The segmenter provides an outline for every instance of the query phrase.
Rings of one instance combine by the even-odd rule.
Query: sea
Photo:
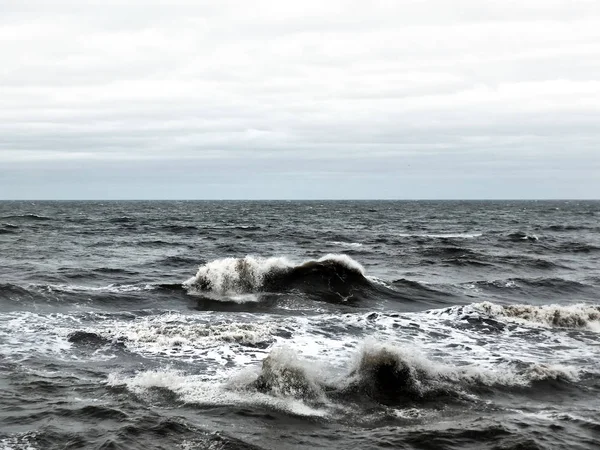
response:
[[[0,201],[0,449],[246,449],[476,449],[600,449],[600,201]]]

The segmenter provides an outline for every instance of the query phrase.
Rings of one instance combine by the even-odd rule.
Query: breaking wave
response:
[[[269,394],[278,397],[290,397],[310,400],[323,399],[325,393],[323,387],[323,380],[319,380],[319,374],[303,360],[299,358],[294,351],[285,347],[274,349],[262,362],[258,377],[247,387],[255,389],[260,392]]]
[[[569,328],[589,328],[596,331],[600,331],[600,306],[583,304],[567,305],[544,305],[540,306],[526,305],[501,305],[488,302],[485,302],[473,305],[475,309],[479,310],[490,316],[499,318],[514,319],[531,323],[554,327]]]
[[[376,301],[390,301],[403,310],[421,310],[450,301],[458,301],[453,294],[429,288],[418,282],[402,279],[389,283],[375,277],[366,275],[363,266],[345,254],[329,254],[319,259],[295,263],[284,257],[273,257],[267,258],[248,256],[241,258],[225,258],[215,260],[201,266],[196,275],[182,284],[189,294],[212,300],[240,303],[256,302],[262,300],[260,294],[302,293],[314,300],[332,303],[353,305],[357,302],[368,300],[371,305]]]
[[[477,364],[453,365],[427,357],[415,348],[391,345],[375,341],[368,341],[341,367],[335,367],[324,361],[304,358],[290,347],[276,347],[270,351],[258,366],[250,366],[230,374],[226,381],[217,381],[203,374],[193,374],[169,369],[140,372],[131,377],[113,373],[106,382],[112,386],[124,385],[138,395],[151,394],[153,389],[167,390],[176,395],[178,400],[188,404],[205,405],[261,405],[299,415],[321,416],[325,415],[354,414],[358,403],[365,407],[422,405],[431,402],[474,402],[482,392],[517,390],[533,391],[547,388],[547,382],[568,383],[578,381],[581,374],[573,367],[528,363],[498,363],[497,368],[484,368]]]
[[[571,381],[578,379],[576,371],[568,367],[558,367],[536,364],[525,365],[521,370],[506,365],[493,370],[485,369],[477,365],[466,365],[456,366],[430,359],[414,348],[394,346],[376,342],[366,342],[355,361],[343,391],[360,392],[365,394],[381,403],[392,404],[409,400],[428,400],[447,396],[463,398],[482,387],[494,388],[527,387],[538,381],[561,379]]]
[[[298,265],[283,257],[273,257],[267,258],[248,256],[241,258],[225,258],[212,261],[200,267],[196,275],[185,282],[184,286],[192,293],[210,292],[221,295],[235,295],[265,292],[281,292],[296,290],[319,295],[340,301],[345,301],[371,288],[376,290],[376,285],[366,278],[364,268],[349,256],[341,254],[329,254],[319,259],[306,261]]]
[[[253,390],[277,397],[289,397],[302,400],[314,405],[348,401],[368,401],[386,405],[393,405],[444,399],[468,400],[482,388],[493,389],[528,388],[541,381],[574,381],[578,379],[578,372],[573,368],[530,363],[517,367],[506,364],[496,370],[485,369],[476,365],[453,366],[426,357],[414,348],[395,346],[368,340],[350,362],[343,375],[332,375],[332,371],[318,361],[303,360],[291,349],[286,347],[276,348],[264,359],[254,378],[248,379],[247,375],[233,378],[230,385],[239,390]]]
[[[442,316],[446,315],[469,321],[475,320],[494,321],[500,320],[513,321],[532,326],[539,326],[574,329],[586,328],[595,331],[600,331],[600,306],[580,303],[569,305],[559,305],[555,304],[545,305],[510,304],[506,305],[498,304],[486,301],[463,306],[456,306],[444,309],[427,311],[427,314]]]

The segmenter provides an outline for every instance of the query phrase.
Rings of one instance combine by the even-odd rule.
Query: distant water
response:
[[[600,448],[600,202],[566,201],[544,202],[454,202],[0,202],[0,449],[377,449],[577,449]]]

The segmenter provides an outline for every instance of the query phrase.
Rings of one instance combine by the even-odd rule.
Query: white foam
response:
[[[201,312],[177,313],[167,312],[147,317],[105,313],[38,314],[21,312],[0,314],[0,355],[11,360],[27,358],[34,353],[55,353],[57,358],[107,358],[116,351],[107,345],[106,354],[83,353],[67,339],[72,331],[93,332],[107,339],[122,342],[128,352],[136,353],[152,361],[152,366],[170,364],[188,368],[186,373],[169,368],[126,375],[116,373],[111,380],[145,392],[153,386],[172,390],[186,402],[220,404],[243,403],[260,403],[300,414],[317,415],[330,414],[340,406],[323,401],[312,403],[296,398],[286,398],[284,390],[269,393],[249,392],[241,381],[237,386],[234,380],[255,379],[265,358],[271,354],[277,362],[305,370],[308,378],[319,383],[333,383],[348,376],[362,353],[384,348],[428,374],[430,380],[469,386],[475,383],[526,386],[537,380],[555,378],[576,380],[584,373],[600,373],[596,334],[583,327],[575,334],[571,330],[551,327],[546,320],[534,322],[508,316],[495,317],[518,324],[482,334],[472,327],[464,327],[464,316],[489,317],[479,304],[415,313],[389,314],[378,312],[361,312],[282,317],[268,314]]]
[[[357,330],[362,330],[362,336],[369,337],[378,341],[401,347],[414,346],[419,352],[442,362],[446,361],[458,366],[474,366],[483,370],[487,373],[501,372],[506,370],[514,372],[515,363],[533,367],[537,365],[553,368],[559,367],[564,368],[564,378],[570,379],[581,372],[600,372],[600,364],[594,359],[590,359],[590,355],[598,353],[594,336],[577,335],[573,337],[565,333],[558,334],[556,330],[544,328],[535,332],[548,335],[545,339],[536,338],[530,341],[525,334],[528,330],[519,328],[487,335],[474,332],[471,328],[461,327],[462,319],[467,314],[461,306],[446,309],[398,315],[394,314],[355,314],[338,316],[330,319],[330,323],[341,322],[353,334],[340,338],[351,348],[360,344],[360,333],[357,337]],[[336,341],[329,351],[329,358],[339,359],[344,357],[343,350],[336,355]],[[325,318],[319,328],[328,328],[327,322]],[[338,334],[345,335],[341,324]],[[523,351],[525,339],[527,351]]]
[[[358,248],[363,247],[363,244],[358,242],[349,242],[335,241],[331,241],[330,244],[345,247],[354,248]]]
[[[555,327],[568,328],[586,328],[598,332],[600,331],[600,306],[584,304],[562,305],[543,305],[539,306],[518,304],[520,305],[501,305],[488,302],[481,302],[483,303],[473,304],[472,308],[494,317],[521,322],[522,323]]]
[[[56,356],[66,356],[71,345],[66,339],[67,331],[56,323],[65,319],[65,315],[59,314],[43,315],[25,311],[8,313],[0,315],[0,350],[4,357],[10,357],[17,360],[25,359],[33,353]]]
[[[256,303],[260,301],[260,296],[256,294],[250,293],[242,293],[230,292],[224,293],[208,291],[202,291],[202,297],[216,301],[238,303],[236,304],[252,303]],[[192,287],[190,292],[192,295],[200,293],[193,288]]]
[[[241,369],[237,367],[221,370],[218,378],[205,372],[191,373],[169,368],[141,371],[132,375],[113,373],[107,378],[107,384],[113,386],[125,385],[128,389],[140,396],[149,395],[152,388],[167,389],[177,395],[185,403],[207,405],[262,405],[299,415],[319,417],[351,413],[348,406],[334,403],[329,399],[322,388],[326,386],[342,389],[360,381],[364,373],[359,369],[366,364],[376,365],[382,356],[389,359],[389,355],[401,365],[411,371],[413,383],[410,388],[424,394],[433,390],[451,391],[473,397],[469,388],[480,385],[497,386],[527,386],[538,380],[563,378],[574,381],[578,379],[578,371],[571,367],[560,365],[532,364],[521,371],[505,363],[489,368],[476,363],[465,365],[432,357],[427,351],[413,344],[400,345],[368,339],[357,346],[347,348],[342,361],[342,370],[332,362],[328,355],[321,354],[316,359],[305,354],[303,346],[280,346]],[[399,413],[402,417],[415,418],[414,411],[404,411]],[[262,390],[255,384],[260,379]]]
[[[127,285],[110,284],[106,286],[89,286],[66,284],[57,284],[55,285],[48,285],[43,287],[49,290],[77,293],[86,292],[100,292],[121,293],[145,291],[155,289],[151,284],[140,285],[126,284]]]
[[[248,383],[256,380],[258,375],[268,377],[269,389],[269,394],[278,397],[286,397],[303,398],[307,395],[318,398],[322,403],[326,400],[319,383],[323,381],[323,371],[321,362],[312,360],[308,361],[300,358],[294,349],[286,345],[273,349],[260,363],[260,370],[255,370],[244,371],[231,378],[228,382],[228,388],[247,390]]]
[[[0,440],[0,450],[38,450],[38,447],[36,447],[32,444],[31,439],[35,436],[30,432],[23,434],[19,435],[15,435],[1,439]]]
[[[416,387],[422,394],[428,390],[452,386],[455,390],[479,384],[490,386],[498,385],[505,386],[527,386],[533,381],[562,378],[574,381],[578,379],[578,372],[575,368],[567,366],[535,364],[521,372],[507,364],[499,364],[494,367],[484,367],[478,364],[450,364],[440,359],[432,359],[421,349],[413,345],[393,345],[369,339],[362,346],[354,359],[352,370],[358,372],[359,367],[367,360],[375,361],[382,355],[389,355],[409,369],[413,374]]]
[[[217,320],[213,317],[169,313],[125,322],[118,321],[108,322],[89,329],[105,338],[125,342],[128,349],[146,356],[177,358],[182,358],[188,361],[211,361],[218,365],[209,371],[215,374],[224,364],[233,363],[237,366],[248,364],[256,359],[257,355],[266,352],[265,348],[275,341],[273,335],[276,330],[284,327],[285,323],[278,323],[257,318],[252,321]]]
[[[433,238],[431,239],[440,238],[447,238],[468,239],[472,239],[483,236],[483,233],[452,233],[430,234],[419,234],[403,233],[399,233],[395,236],[402,237],[410,237]]]
[[[235,294],[244,293],[243,288],[246,284],[251,289],[258,289],[263,283],[264,277],[274,269],[285,270],[294,266],[286,257],[276,257],[264,258],[249,255],[243,258],[223,258],[212,261],[200,267],[195,277],[193,277],[185,282],[184,285],[191,286],[201,281],[207,282],[211,290],[216,293],[225,294]]]
[[[432,415],[432,411],[421,410],[416,408],[407,408],[403,409],[394,409],[391,411],[395,417],[406,420],[413,419],[419,419],[423,417]]]
[[[394,287],[386,281],[374,276],[366,276],[366,278],[370,281],[375,284],[378,284],[392,290],[394,289]],[[426,284],[425,282],[421,282],[419,283]]]
[[[213,380],[207,380],[200,375],[190,374],[170,369],[142,371],[132,376],[125,376],[118,373],[110,374],[106,381],[109,386],[120,386],[125,385],[130,390],[140,396],[147,394],[150,388],[160,388],[167,389],[179,396],[180,400],[185,403],[215,406],[236,405],[262,405],[302,416],[322,417],[327,415],[327,410],[323,408],[313,407],[298,399],[291,397],[279,397],[246,390],[233,389],[230,383],[217,383]]]

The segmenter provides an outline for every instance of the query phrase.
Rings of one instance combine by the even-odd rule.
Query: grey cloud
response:
[[[536,1],[524,2],[458,1],[449,6],[446,2],[279,1],[165,2],[135,0],[126,3],[14,1],[4,2],[0,40],[3,64],[0,75],[0,197],[10,198],[43,196],[136,197],[314,197],[599,197],[600,179],[596,174],[600,157],[600,8],[596,1]]]

